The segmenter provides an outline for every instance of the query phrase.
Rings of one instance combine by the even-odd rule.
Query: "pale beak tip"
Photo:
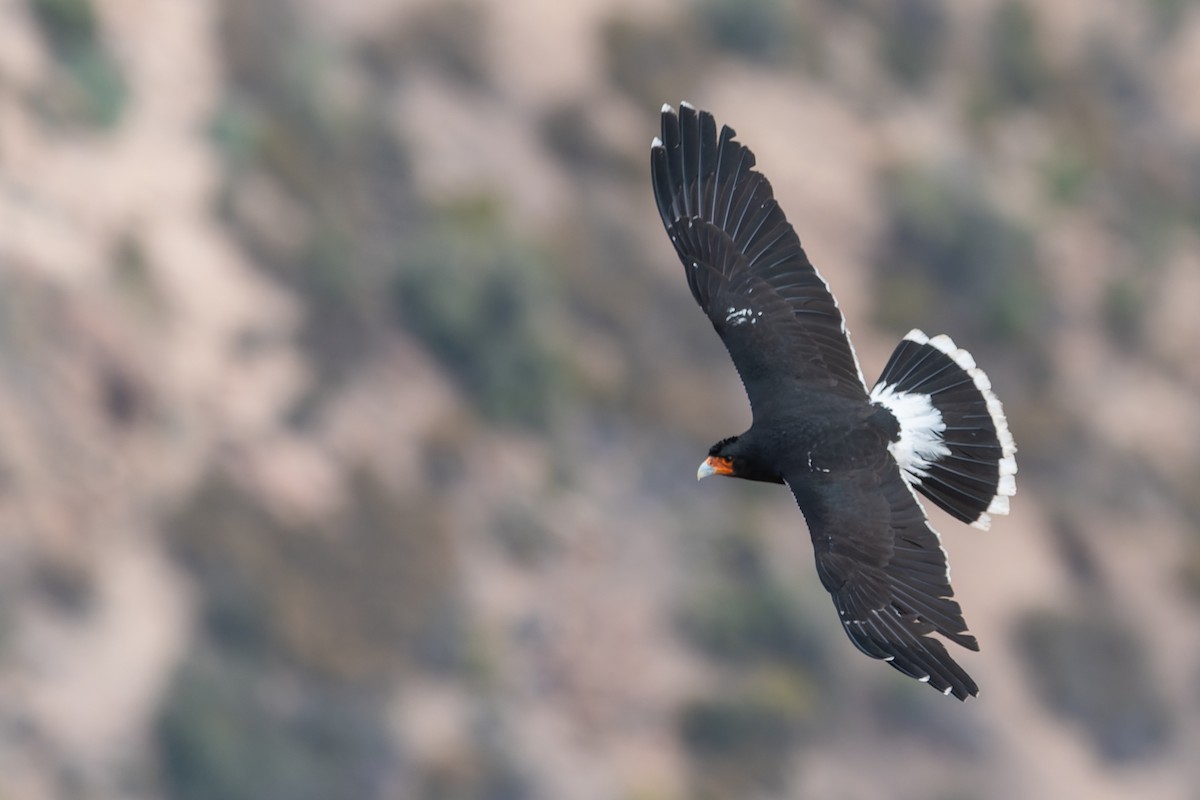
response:
[[[715,469],[707,460],[701,464],[697,472],[697,481],[715,474]]]

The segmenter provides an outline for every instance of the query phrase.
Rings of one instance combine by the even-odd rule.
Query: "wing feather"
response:
[[[725,125],[718,134],[713,116],[683,103],[677,113],[667,105],[662,112],[662,135],[651,148],[652,183],[659,213],[685,269],[690,290],[722,338],[740,374],[756,415],[768,412],[772,396],[787,396],[795,390],[822,390],[859,400],[867,391],[840,312],[823,279],[809,261],[796,234],[774,198],[770,182],[755,169],[755,155],[736,140],[734,130]]]
[[[914,495],[904,482],[893,459],[885,453],[868,465],[854,471],[785,475],[808,524],[814,547],[819,577],[831,595],[847,634],[861,651],[961,699],[978,693],[977,685],[932,634],[938,634],[968,649],[978,650],[976,640],[969,633],[950,584],[945,552]]]

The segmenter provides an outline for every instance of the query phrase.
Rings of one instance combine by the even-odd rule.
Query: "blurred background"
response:
[[[1200,4],[1189,2],[584,0],[0,0],[0,798],[564,800],[1200,798],[1200,100]],[[980,653],[953,652],[983,689],[967,704],[944,698],[853,650],[816,578],[807,531],[789,493],[778,487],[693,479],[709,444],[748,425],[749,409],[720,342],[694,304],[652,204],[647,155],[663,101],[709,108],[750,146],[847,315],[869,381],[909,327],[952,334],[991,374],[1021,451],[1014,511],[984,534],[934,512]]]

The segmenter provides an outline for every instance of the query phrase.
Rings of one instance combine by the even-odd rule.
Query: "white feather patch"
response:
[[[987,510],[972,523],[972,527],[987,530],[991,527],[991,515],[1006,515],[1008,511],[1008,499],[1016,493],[1016,444],[1009,429],[1003,406],[991,387],[991,380],[976,364],[972,355],[957,345],[946,333],[931,338],[914,328],[905,337],[908,341],[931,345],[947,355],[969,375],[988,405],[988,414],[991,418],[992,427],[996,427],[996,438],[1000,443],[1001,454],[1000,463],[1000,478],[996,486],[996,497],[992,498]]]
[[[997,491],[986,510],[970,525],[985,530],[989,529],[992,514],[1003,515],[1009,513],[1009,498],[1015,494],[1015,477],[1017,466],[1015,458],[1016,446],[1008,426],[1001,402],[992,390],[990,379],[978,366],[969,352],[957,346],[949,336],[942,334],[931,338],[918,329],[913,329],[903,338],[922,344],[929,344],[947,355],[958,365],[966,371],[984,398],[1002,450],[1002,456],[999,462],[999,473]]]
[[[886,407],[898,421],[900,428],[899,438],[887,446],[906,478],[919,484],[928,474],[928,469],[931,464],[952,453],[942,438],[946,425],[939,410],[931,402],[929,395],[899,391],[891,384],[879,384],[872,390],[870,398],[873,403]]]

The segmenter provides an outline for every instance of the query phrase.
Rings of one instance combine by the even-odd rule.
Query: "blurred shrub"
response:
[[[1106,106],[1113,120],[1123,119],[1129,122],[1146,122],[1155,115],[1154,91],[1150,83],[1144,66],[1138,64],[1122,45],[1108,36],[1099,36],[1088,41],[1080,62],[1075,69],[1076,89],[1094,96]]]
[[[765,661],[783,663],[803,671],[825,672],[827,668],[824,644],[818,637],[815,626],[806,618],[799,599],[771,580],[751,583],[733,582],[708,586],[697,595],[681,614],[680,626],[686,638],[699,650],[714,659],[737,664],[745,664]]]
[[[703,64],[689,30],[683,25],[647,25],[626,16],[616,16],[604,23],[600,32],[607,74],[611,84],[648,108],[657,108],[664,103],[691,91],[702,73]]]
[[[96,17],[90,0],[30,0],[31,10],[43,33],[57,50],[63,50],[91,45],[96,39]]]
[[[176,800],[324,800],[335,797],[380,798],[392,762],[387,734],[380,712],[383,707],[377,700],[309,682],[298,682],[277,671],[263,671],[259,665],[193,653],[178,671],[164,701],[157,724],[156,743],[168,796]]]
[[[448,669],[464,664],[467,644],[456,589],[450,545],[441,512],[432,502],[417,498],[394,498],[368,471],[352,472],[346,508],[335,517],[319,524],[284,522],[252,496],[218,475],[210,478],[167,524],[167,532],[178,556],[200,581],[207,630],[219,647],[264,661],[282,660],[313,674],[350,682],[386,681],[411,665]]]
[[[127,98],[127,88],[118,64],[100,37],[91,0],[30,0],[31,12],[58,63],[46,91],[35,101],[43,111],[60,122],[94,127],[107,128],[117,124]]]
[[[1094,166],[1089,159],[1089,155],[1080,148],[1077,142],[1068,142],[1057,147],[1039,166],[1045,187],[1045,194],[1058,205],[1071,206],[1080,202],[1095,180]]]
[[[754,676],[736,691],[693,700],[684,707],[680,719],[680,732],[685,745],[699,757],[742,757],[762,749],[788,748],[814,708],[811,687],[790,672],[767,670]]]
[[[692,759],[695,796],[701,798],[728,798],[758,796],[778,790],[788,766],[792,749],[802,736],[813,731],[820,722],[816,699],[817,689],[802,675],[787,670],[768,669],[758,671],[735,687],[709,696],[693,699],[682,708],[679,719],[679,734]]]
[[[970,110],[975,119],[986,120],[996,114],[1037,105],[1050,96],[1054,88],[1055,78],[1046,57],[1036,12],[1022,0],[1002,0],[992,11],[985,27],[982,60],[975,68],[977,72]]]
[[[420,239],[407,244],[392,290],[396,322],[422,340],[484,414],[495,421],[545,427],[556,396],[563,387],[563,376],[550,341],[555,305],[548,284],[548,269],[534,251],[513,240],[501,227],[494,207],[485,203],[452,209]]]
[[[68,615],[81,617],[93,610],[96,602],[96,579],[94,566],[82,555],[73,551],[63,553],[48,552],[41,555],[34,564],[34,585],[45,600],[49,601],[56,610]]]
[[[597,127],[590,116],[592,108],[587,102],[571,100],[555,104],[548,108],[539,121],[542,138],[551,151],[573,171],[579,173],[590,171],[606,176],[620,176],[639,186],[644,179],[644,163],[640,160],[635,164],[607,144],[597,132]]]
[[[695,648],[714,659],[735,665],[762,664],[780,664],[802,672],[828,674],[827,654],[817,628],[810,620],[800,598],[773,575],[761,544],[745,534],[728,533],[717,542],[717,560],[715,574],[708,579],[695,581],[696,590],[686,602],[679,616],[679,627],[684,636]]]
[[[992,753],[994,743],[980,716],[963,714],[961,705],[937,701],[923,683],[902,677],[889,669],[875,669],[875,678],[864,698],[869,715],[875,720],[877,733],[887,740],[897,737],[911,743],[922,742],[931,749],[964,764],[974,761],[984,762]],[[850,657],[860,658],[855,651]],[[955,797],[960,795],[950,794],[944,796]]]
[[[512,744],[509,733],[496,715],[487,710],[474,727],[470,742],[458,749],[444,754],[432,763],[421,764],[419,771],[420,799],[425,800],[530,800],[539,796],[511,754]]]
[[[306,304],[300,340],[317,370],[316,392],[338,384],[368,354],[386,331],[389,314],[387,287],[396,269],[395,254],[422,220],[406,153],[391,128],[382,97],[390,88],[373,82],[349,55],[333,51],[303,25],[303,18],[284,0],[247,3],[225,0],[221,5],[220,41],[229,90],[216,112],[209,130],[227,165],[219,210],[259,266]],[[274,222],[283,206],[299,241],[280,236]],[[274,203],[248,200],[254,188],[266,185],[281,197]]]
[[[882,4],[877,23],[880,41],[880,59],[887,71],[899,84],[914,89],[923,89],[940,68],[950,30],[950,19],[941,0],[901,0]]]
[[[1052,612],[1031,612],[1019,621],[1016,631],[1016,643],[1023,658],[1031,684],[1043,704],[1053,712],[1079,725],[1101,757],[1114,761],[1132,761],[1153,756],[1168,744],[1172,728],[1170,711],[1146,660],[1144,645],[1133,632],[1105,615],[1104,607],[1089,603],[1085,614],[1076,617]]]
[[[825,643],[805,612],[800,599],[772,574],[770,560],[761,543],[746,533],[727,532],[716,541],[710,575],[697,577],[678,617],[679,631],[695,649],[715,662],[725,675],[720,692],[694,698],[680,710],[679,733],[690,754],[697,798],[753,797],[777,787],[792,749],[801,736],[821,723],[827,712],[828,698],[836,694],[831,688],[832,670]]]
[[[130,311],[138,316],[139,321],[154,322],[164,322],[168,316],[168,302],[141,240],[134,232],[126,231],[117,239],[110,259],[112,284]]]
[[[365,43],[364,52],[366,61],[382,78],[393,80],[397,72],[418,63],[426,68],[430,66],[468,86],[483,87],[490,83],[490,70],[487,62],[489,29],[486,5],[476,0],[445,0],[421,6],[411,13],[397,14],[397,21],[382,28]]]
[[[1109,281],[1104,290],[1101,310],[1104,329],[1112,341],[1118,345],[1131,350],[1140,345],[1142,338],[1143,322],[1147,315],[1148,303],[1146,287],[1132,276],[1120,276]]]
[[[552,556],[558,551],[558,542],[528,501],[513,500],[498,510],[492,522],[492,531],[497,542],[510,560],[520,566],[535,567]]]
[[[1195,4],[1193,0],[1151,0],[1147,4],[1150,15],[1153,33],[1160,43],[1168,43],[1181,28],[1185,26],[1187,14]]]
[[[1095,166],[1098,206],[1105,226],[1123,238],[1133,252],[1133,260],[1140,268],[1159,266],[1172,249],[1172,232],[1195,219],[1200,202],[1200,154],[1193,137],[1179,129],[1167,101],[1154,86],[1151,74],[1139,60],[1142,55],[1109,37],[1091,39],[1069,77],[1075,114],[1063,122],[1064,139]]]
[[[796,21],[794,7],[783,0],[693,0],[693,12],[703,34],[715,47],[755,62],[769,63],[783,61],[790,53]]]
[[[1184,587],[1194,601],[1200,603],[1200,462],[1194,462],[1185,469],[1178,470],[1172,493],[1179,508],[1186,515],[1188,535],[1185,540],[1182,561],[1179,568]]]
[[[1183,559],[1180,568],[1180,577],[1184,587],[1194,601],[1200,602],[1200,543],[1194,535],[1185,550]]]
[[[1003,105],[1019,106],[1035,102],[1045,91],[1049,78],[1049,71],[1045,59],[1036,13],[1022,0],[1005,0],[995,7],[988,32],[988,72],[993,82],[994,98]]]
[[[975,183],[912,167],[893,170],[883,176],[883,189],[888,218],[872,260],[876,276],[876,317],[879,322],[897,330],[907,330],[917,322],[935,331],[951,329],[966,340],[1004,339],[1033,342],[1051,321],[1051,295],[1042,280],[1031,233],[998,212]]]
[[[530,800],[538,796],[528,780],[516,766],[492,754],[467,751],[425,766],[420,777],[420,800]]]

